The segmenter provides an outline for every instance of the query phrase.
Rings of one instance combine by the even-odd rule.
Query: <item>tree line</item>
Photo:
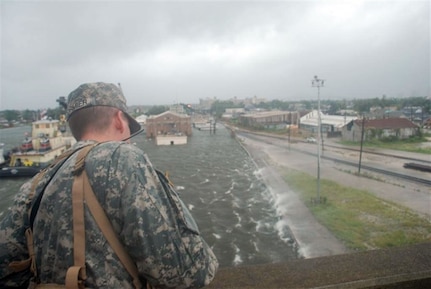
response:
[[[393,98],[387,98],[384,94],[381,98],[342,100],[321,100],[321,107],[325,107],[326,114],[336,114],[339,110],[351,109],[361,114],[369,112],[371,107],[395,107],[399,110],[406,107],[420,107],[424,114],[431,114],[431,102],[429,98],[425,97]],[[211,106],[209,113],[220,118],[227,108],[256,108],[268,110],[296,111],[300,107],[306,110],[317,109],[317,100],[285,101],[276,99],[266,102],[261,102],[252,106],[241,103],[235,103],[231,100],[224,101],[222,100],[216,100]],[[0,111],[0,117],[4,118],[10,125],[15,121],[27,123],[40,119],[43,112],[47,118],[59,119],[61,114],[65,114],[65,110],[62,106],[55,108],[50,108],[45,111],[39,110],[31,110],[27,109],[22,111],[16,110],[8,110]],[[144,114],[149,115],[156,115],[168,110],[169,106],[155,105]]]
[[[30,123],[37,120],[41,119],[43,117],[54,119],[59,119],[61,114],[65,114],[64,109],[60,108],[54,108],[52,109],[51,108],[44,110],[30,110],[28,109],[20,111],[21,110],[8,110],[0,111],[0,117],[4,119],[11,125],[15,122],[26,123]]]
[[[426,97],[393,98],[388,98],[384,95],[380,98],[344,100],[321,100],[321,109],[325,111],[326,113],[334,115],[339,111],[349,109],[353,110],[360,114],[368,113],[372,107],[378,107],[383,108],[390,107],[394,107],[398,110],[408,107],[420,107],[424,114],[431,114],[431,100]],[[257,108],[271,110],[295,111],[299,108],[307,110],[317,109],[318,105],[317,100],[286,101],[278,100],[272,100],[267,102],[263,102],[252,105],[253,108]],[[211,110],[215,116],[221,116],[227,108],[243,108],[247,106],[243,103],[235,103],[231,100],[225,101],[216,100],[212,105]]]

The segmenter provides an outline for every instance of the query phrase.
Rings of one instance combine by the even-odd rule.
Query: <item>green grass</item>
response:
[[[317,179],[305,173],[290,169],[285,169],[283,174],[290,187],[299,194],[319,222],[326,227],[351,250],[378,249],[424,242],[431,240],[431,223],[427,219],[400,205],[378,198],[366,191],[343,186],[328,180],[320,180],[320,196],[327,201],[320,204],[313,204],[312,199],[316,197],[317,189]]]
[[[428,140],[424,137],[415,137],[410,139],[402,140],[391,139],[383,140],[377,140],[377,139],[369,141],[365,141],[363,144],[364,148],[371,148],[369,147],[396,150],[420,153],[427,154],[431,154],[431,146],[424,147],[420,145]],[[358,142],[340,141],[340,144],[349,145],[359,146],[361,144]]]

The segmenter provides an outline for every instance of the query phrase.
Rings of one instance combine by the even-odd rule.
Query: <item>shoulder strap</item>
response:
[[[39,191],[41,192],[36,192],[37,186],[42,179],[45,174],[50,170],[48,169],[54,168],[52,172],[50,172],[50,179],[52,179],[55,174],[66,160],[77,151],[81,149],[88,152],[91,148],[95,146],[95,144],[91,144],[93,145],[88,145],[82,148],[76,148],[78,149],[63,152],[53,163],[43,170],[34,178],[32,182],[32,186],[30,196],[33,200],[32,199],[32,204],[29,211],[29,220],[30,228],[33,229],[34,220],[38,211],[39,206],[45,190],[48,185],[51,181],[47,181],[44,187]],[[36,198],[34,200],[33,198],[36,194]]]
[[[25,232],[27,243],[28,250],[29,254],[29,258],[25,260],[19,261],[14,261],[9,264],[10,269],[16,272],[22,271],[29,268],[33,275],[33,278],[36,282],[38,279],[34,254],[33,237],[32,231],[35,218],[39,208],[41,200],[43,196],[44,192],[50,181],[57,172],[64,162],[72,155],[77,151],[81,149],[86,150],[84,157],[88,152],[95,144],[87,146],[83,148],[78,148],[74,150],[70,150],[66,151],[59,156],[52,164],[45,168],[35,176],[32,182],[31,189],[29,196],[29,202],[31,202],[29,213],[29,226]],[[37,186],[39,183],[48,172],[49,176],[49,179],[41,189],[37,190]]]
[[[133,279],[133,283],[136,289],[142,288],[138,275],[138,271],[135,264],[120,242],[106,214],[94,194],[85,169],[85,158],[89,151],[92,147],[81,151],[76,161],[74,173],[76,177],[73,185],[72,194],[76,199],[76,205],[73,199],[74,217],[73,215],[74,225],[74,258],[75,266],[70,268],[70,270],[75,267],[72,271],[68,272],[70,279],[70,284],[77,284],[77,279],[85,280],[85,239],[84,216],[83,205],[85,200],[87,205],[97,224],[110,245],[119,258],[121,262]],[[66,287],[68,288],[67,277],[66,279]],[[77,287],[69,287],[72,288],[79,288]]]
[[[103,209],[95,196],[93,191],[89,182],[87,173],[84,171],[82,175],[84,179],[84,197],[88,207],[94,218],[99,227],[110,245],[116,254],[119,258],[121,262],[133,279],[133,283],[136,289],[141,288],[142,286],[138,276],[138,272],[137,268],[135,264],[129,255],[125,250],[113,228]]]
[[[72,266],[67,270],[65,284],[67,289],[77,289],[84,288],[84,283],[86,279],[85,258],[85,232],[84,209],[84,190],[85,192],[84,180],[82,172],[84,166],[85,158],[90,150],[95,146],[93,145],[82,148],[76,159],[73,173],[75,176],[74,182],[72,188],[72,208],[73,220],[72,218],[73,226],[73,244],[74,266]]]

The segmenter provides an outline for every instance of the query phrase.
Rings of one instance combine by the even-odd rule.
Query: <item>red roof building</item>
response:
[[[375,138],[380,139],[394,137],[400,139],[405,139],[418,134],[419,132],[419,126],[409,120],[405,118],[386,118],[382,119],[358,119],[350,122],[343,127],[342,136],[343,140],[356,141],[361,141],[362,127],[364,128],[364,140],[369,140]]]

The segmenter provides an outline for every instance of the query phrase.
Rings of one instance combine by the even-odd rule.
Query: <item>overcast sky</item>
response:
[[[325,80],[325,87],[321,89],[321,99],[352,99],[357,98],[428,96],[430,88],[430,5],[428,0],[417,1],[413,0],[388,1],[384,0],[344,1],[109,1],[33,1],[1,0],[1,95],[0,110],[19,109],[55,108],[58,96],[66,96],[82,83],[99,81],[120,83],[130,105],[161,105],[179,102],[198,103],[200,99],[212,97],[222,100],[251,97],[285,100],[317,99],[317,89],[311,87],[311,79],[316,75]]]

